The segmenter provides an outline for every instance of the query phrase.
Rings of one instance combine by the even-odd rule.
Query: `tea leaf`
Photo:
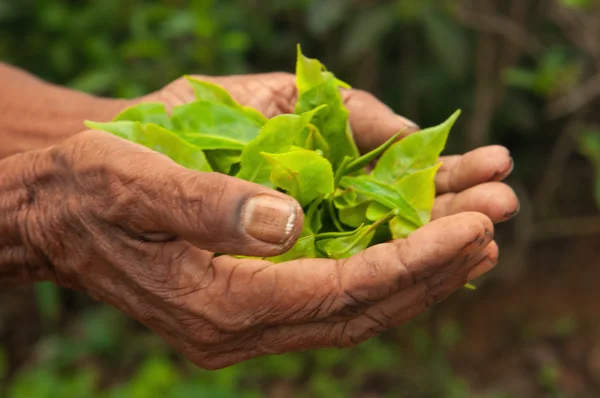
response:
[[[268,120],[262,114],[255,109],[249,107],[243,106],[233,99],[229,92],[219,85],[198,79],[187,75],[186,78],[191,85],[195,93],[198,100],[220,103],[241,111],[246,116],[255,120],[261,127]]]
[[[331,168],[331,164],[323,157],[313,151],[302,149],[298,149],[287,153],[277,154],[261,153],[272,166],[271,176],[270,177],[275,187],[281,188],[287,191],[292,197],[296,198],[301,205],[305,206],[318,197],[333,192],[333,172]]]
[[[305,226],[310,229],[313,233],[317,234],[321,229],[323,225],[322,219],[324,214],[324,207],[322,206],[324,198],[321,197],[312,202],[306,212],[305,217]]]
[[[241,164],[241,168],[236,177],[258,183],[266,186],[273,187],[270,177],[272,167],[265,157],[263,157],[259,152],[274,153],[280,153],[287,152],[296,141],[299,134],[306,128],[316,113],[320,112],[322,108],[318,108],[300,115],[286,114],[276,116],[268,120],[260,131],[256,139],[252,140],[242,151]]]
[[[418,218],[418,223],[411,222],[400,216],[393,219],[390,223],[390,230],[394,239],[402,238],[406,237],[415,230],[430,221],[431,213],[435,198],[435,175],[442,163],[439,163],[431,167],[410,174],[393,184],[411,206],[416,210]],[[368,220],[377,220],[390,210],[386,207],[376,202],[372,202],[365,213]]]
[[[418,170],[429,167],[435,164],[445,146],[449,132],[460,114],[460,110],[457,111],[443,123],[435,127],[432,127],[410,135],[404,138],[391,146],[381,157],[371,174],[376,179],[381,181],[390,183],[402,178],[406,175]]]
[[[296,82],[298,90],[298,99],[296,104],[295,113],[300,114],[325,104],[328,107],[318,114],[312,123],[319,129],[331,148],[336,148],[329,156],[334,169],[336,170],[346,155],[357,159],[359,153],[353,138],[348,119],[348,111],[345,106],[339,90],[340,85],[347,86],[342,82],[337,80],[333,74],[327,71],[325,67],[317,60],[304,57],[299,46],[296,70]]]
[[[203,151],[199,148],[186,142],[176,134],[155,124],[148,124],[142,125],[138,122],[119,121],[121,122],[96,123],[94,122],[86,122],[87,126],[94,129],[103,130],[114,134],[122,138],[142,145],[167,156],[180,165],[193,170],[206,172],[213,171],[205,156]]]
[[[344,188],[352,187],[358,193],[384,206],[390,210],[398,210],[398,215],[414,225],[419,226],[420,220],[416,210],[402,195],[395,187],[377,180],[369,176],[363,176],[351,177],[347,176],[341,179],[341,186]]]
[[[339,210],[339,220],[344,224],[355,228],[368,221],[366,214],[368,208],[371,202],[367,201],[357,205],[353,207],[346,207]]]
[[[377,148],[363,155],[357,159],[349,163],[343,170],[343,174],[351,174],[363,168],[377,158],[388,149],[391,145],[395,143],[401,132],[399,132],[393,136],[384,143]]]
[[[350,235],[348,236],[321,240],[316,242],[317,248],[327,254],[328,258],[340,259],[349,257],[367,248],[375,232],[371,225],[367,225],[359,228]]]
[[[309,123],[307,126],[307,128],[302,130],[295,141],[295,144],[303,148],[316,151],[326,158],[329,158],[330,154],[330,149],[329,145],[320,132],[317,127]]]
[[[172,125],[166,112],[164,104],[160,103],[142,103],[126,109],[116,116],[113,121],[135,121],[143,123],[154,123],[164,128],[171,129]]]
[[[443,163],[439,163],[435,165],[415,172],[394,183],[394,185],[410,205],[417,210],[420,222],[420,226],[424,225],[430,221],[432,210],[435,198],[435,175]]]
[[[335,237],[327,239],[318,240],[316,244],[318,249],[323,252],[326,253],[329,258],[337,259],[346,258],[358,253],[367,248],[372,240],[377,228],[389,220],[395,213],[391,212],[375,223],[370,225],[361,226],[349,235],[339,237]]]
[[[315,237],[314,233],[306,236],[299,238],[291,249],[285,253],[281,255],[272,257],[266,259],[272,262],[279,263],[289,261],[301,258],[316,258]]]
[[[236,149],[241,150],[251,141],[257,137],[262,125],[254,119],[245,115],[241,110],[219,103],[199,100],[194,102],[178,106],[173,109],[171,119],[174,131],[181,133],[185,140],[202,149]]]
[[[213,170],[225,174],[229,174],[232,172],[233,166],[239,164],[241,160],[241,151],[231,150],[205,150],[205,155],[211,166]]]

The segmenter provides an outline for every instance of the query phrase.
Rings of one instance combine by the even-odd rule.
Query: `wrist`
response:
[[[0,64],[0,107],[2,114],[0,121],[0,141],[4,143],[0,148],[0,159],[18,153],[40,149],[55,145],[80,132],[86,130],[84,120],[109,121],[122,110],[131,104],[133,100],[103,98],[76,91],[45,82],[18,69]]]
[[[0,160],[0,285],[14,285],[46,280],[56,280],[54,267],[42,249],[46,233],[45,223],[42,215],[45,211],[44,200],[39,194],[39,187],[47,184],[57,177],[49,158],[46,154],[46,150],[22,153]]]

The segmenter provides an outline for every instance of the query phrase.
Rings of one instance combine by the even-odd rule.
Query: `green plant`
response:
[[[298,98],[294,113],[279,115],[267,120],[256,110],[240,105],[220,86],[188,77],[197,97],[195,101],[174,108],[171,115],[167,114],[163,105],[158,103],[140,104],[126,110],[109,123],[86,122],[89,127],[107,131],[165,154],[181,165],[197,171],[217,171],[283,191],[297,199],[304,209],[306,215],[302,233],[296,245],[287,253],[269,259],[278,262],[304,257],[346,258],[376,243],[392,238],[402,238],[429,222],[435,196],[434,178],[439,167],[438,157],[444,148],[449,133],[460,112],[456,112],[442,124],[396,142],[399,133],[374,150],[361,156],[354,141],[346,110],[339,88],[349,86],[335,77],[320,61],[305,57],[298,46],[296,71]],[[371,172],[366,167],[377,157],[378,162]]]
[[[579,135],[578,142],[578,149],[581,154],[588,158],[595,170],[595,181],[593,191],[597,207],[600,208],[600,128],[591,126],[589,126]]]

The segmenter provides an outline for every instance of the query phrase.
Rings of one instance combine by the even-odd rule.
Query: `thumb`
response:
[[[130,143],[120,142],[122,148],[127,147],[126,153],[114,157],[110,168],[117,181],[125,181],[125,186],[113,188],[118,190],[118,203],[103,213],[111,221],[117,223],[130,232],[149,241],[162,241],[181,238],[200,248],[220,253],[265,257],[282,254],[293,246],[301,232],[304,218],[302,208],[296,200],[282,193],[257,184],[215,172],[198,172],[180,166],[167,157]]]
[[[160,180],[159,195],[163,200],[154,202],[147,210],[155,215],[153,227],[178,235],[200,248],[221,253],[255,256],[271,256],[283,253],[293,246],[302,229],[303,219],[303,212],[297,201],[288,196],[260,185],[218,173],[198,173],[171,167]]]

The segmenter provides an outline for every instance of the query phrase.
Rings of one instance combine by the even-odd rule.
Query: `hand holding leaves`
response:
[[[436,192],[435,183],[441,165],[438,159],[459,112],[440,125],[395,141],[403,132],[399,131],[380,146],[360,157],[351,128],[349,111],[345,103],[348,85],[340,81],[317,60],[306,58],[299,49],[296,76],[297,101],[290,111],[267,119],[261,114],[270,114],[240,104],[223,88],[211,82],[188,78],[196,97],[195,101],[174,106],[169,117],[158,104],[142,104],[125,111],[109,124],[93,126],[149,146],[130,132],[123,132],[124,127],[144,129],[145,124],[153,123],[163,129],[172,142],[183,142],[200,154],[211,169],[284,191],[298,200],[307,214],[303,233],[295,246],[287,255],[270,259],[277,262],[300,257],[340,257],[392,238],[404,238],[431,220]],[[155,145],[151,149],[162,152],[177,162],[177,151]],[[380,160],[370,173],[365,166],[380,155]],[[331,248],[337,245],[345,247],[334,252]],[[125,119],[139,124],[123,125]]]

